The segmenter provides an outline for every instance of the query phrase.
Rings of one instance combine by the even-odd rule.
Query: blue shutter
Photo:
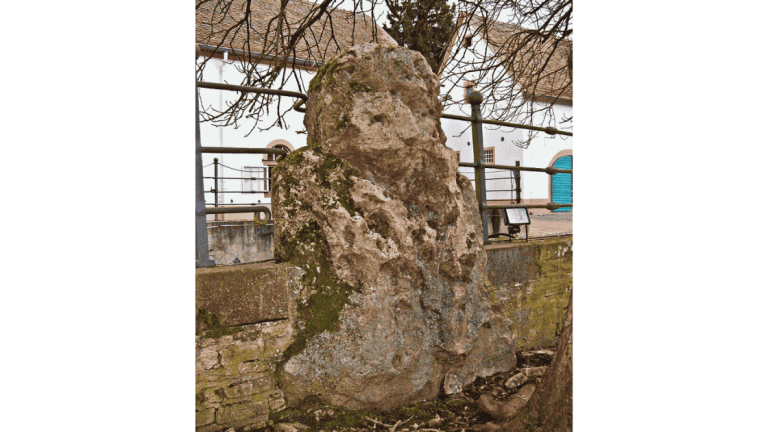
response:
[[[563,204],[572,204],[572,174],[557,173],[551,177],[552,187],[552,202]],[[558,159],[553,165],[554,168],[563,169],[572,169],[572,156],[565,156]],[[569,208],[560,208],[553,211],[558,212],[570,212],[572,208],[568,207]]]

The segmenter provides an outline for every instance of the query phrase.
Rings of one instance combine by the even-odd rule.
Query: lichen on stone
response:
[[[376,407],[385,408],[434,397],[442,390],[452,393],[478,376],[514,366],[514,340],[508,337],[503,316],[491,312],[490,297],[483,286],[486,258],[478,239],[483,237],[472,185],[457,176],[456,156],[444,146],[446,137],[440,125],[439,82],[420,54],[401,48],[363,44],[331,60],[311,80],[305,122],[308,133],[306,148],[288,155],[274,170],[272,208],[275,221],[274,254],[277,261],[290,263],[305,271],[301,283],[308,294],[297,301],[294,337],[279,366],[281,387],[289,404],[315,394],[327,403],[353,408]],[[489,349],[496,353],[491,361],[482,360]]]

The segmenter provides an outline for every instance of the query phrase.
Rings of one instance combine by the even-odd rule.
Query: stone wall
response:
[[[306,302],[308,294],[299,283],[304,270],[283,264],[263,263],[201,269],[197,269],[196,298],[198,311],[196,345],[196,415],[198,432],[217,432],[232,427],[248,431],[268,424],[269,414],[285,408],[285,397],[277,382],[277,369],[283,358],[283,352],[292,343],[297,302]],[[492,307],[513,320],[518,351],[556,344],[556,328],[562,319],[572,286],[572,238],[560,238],[526,243],[503,244],[484,247],[488,257],[485,283],[492,296]]]
[[[555,336],[564,316],[572,286],[572,238],[567,237],[519,243],[512,247],[501,245],[485,246],[488,257],[488,269],[486,275],[486,285],[492,297],[492,308],[502,312],[514,322],[513,328],[518,352],[545,346],[554,346],[557,341]]]
[[[274,229],[273,225],[258,225],[253,221],[228,221],[211,221],[207,223],[208,228],[209,256],[215,261],[216,265],[230,265],[243,263],[262,262],[273,258],[273,239]]]

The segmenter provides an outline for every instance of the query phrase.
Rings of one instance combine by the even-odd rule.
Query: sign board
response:
[[[528,212],[526,208],[506,208],[505,211],[505,221],[506,225],[526,225],[530,224],[530,220]]]

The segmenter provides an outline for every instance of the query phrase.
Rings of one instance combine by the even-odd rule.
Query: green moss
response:
[[[197,311],[196,321],[198,330],[197,333],[206,337],[213,338],[219,338],[226,335],[232,335],[243,330],[241,326],[225,327],[220,324],[220,321],[216,315],[207,311],[202,308],[198,308]]]
[[[315,171],[318,183],[321,187],[331,189],[335,191],[338,202],[351,216],[355,216],[360,210],[354,204],[351,197],[350,190],[354,184],[350,177],[355,176],[360,176],[359,172],[346,162],[331,155],[322,155],[326,158],[320,165],[315,167]],[[332,176],[335,172],[337,176]]]
[[[305,271],[301,284],[312,294],[305,300],[297,300],[297,318],[303,323],[303,327],[298,330],[291,345],[287,347],[278,368],[282,367],[290,358],[304,350],[309,339],[325,331],[333,331],[338,328],[340,312],[347,303],[350,296],[355,290],[335,276],[329,259],[330,249],[322,231],[321,224],[325,223],[320,215],[312,214],[312,208],[294,191],[301,183],[297,173],[307,171],[288,168],[305,162],[302,152],[308,149],[291,153],[282,166],[278,165],[275,174],[279,177],[280,205],[286,209],[290,217],[295,217],[299,213],[311,216],[306,223],[291,230],[283,230],[279,244],[275,242],[274,253],[275,259],[279,262],[289,262]],[[350,176],[359,176],[359,172],[340,159],[316,150],[312,150],[324,158],[320,164],[312,167],[316,183],[322,190],[334,190],[335,196],[329,205],[343,207],[352,217],[359,212],[352,201],[350,190],[354,184]]]
[[[297,300],[297,316],[305,325],[297,333],[292,344],[285,350],[283,358],[278,367],[282,367],[291,357],[301,352],[312,337],[325,331],[333,331],[338,328],[340,312],[348,301],[349,297],[354,291],[352,287],[338,279],[332,271],[329,259],[329,247],[317,222],[312,220],[289,237],[284,239],[279,246],[275,248],[275,257],[280,260],[291,262],[305,271],[302,281],[302,286],[314,292],[303,302]]]
[[[335,126],[336,130],[340,131],[344,129],[349,123],[351,120],[349,116],[349,115],[344,112],[343,112],[341,116],[339,117]]]
[[[334,75],[333,77],[335,71],[338,66],[338,58],[333,58],[327,63],[319,69],[317,73],[310,82],[309,87],[309,91],[312,92],[319,91],[323,85],[332,85],[336,83]]]
[[[373,91],[373,88],[365,84],[350,80],[349,85],[353,92],[357,93],[362,92],[369,92]]]

